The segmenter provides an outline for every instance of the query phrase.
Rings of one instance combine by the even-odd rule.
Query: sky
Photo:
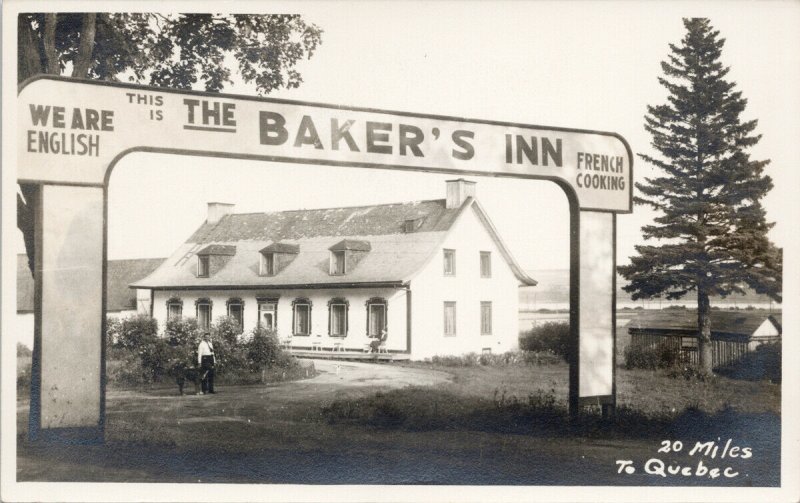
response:
[[[742,119],[758,118],[762,141],[752,151],[754,159],[772,159],[768,172],[776,186],[765,200],[769,220],[778,222],[769,236],[781,247],[790,244],[800,161],[796,141],[800,127],[799,99],[800,77],[800,4],[787,2],[689,4],[644,2],[433,2],[351,3],[328,2],[291,4],[324,31],[322,44],[312,58],[299,67],[305,81],[299,89],[276,91],[269,96],[343,105],[621,133],[636,153],[652,153],[649,136],[642,127],[646,106],[663,103],[667,92],[656,82],[671,43],[679,43],[684,33],[681,17],[707,15],[726,41],[721,61],[732,68],[728,77],[749,101]],[[168,256],[205,220],[207,201],[235,202],[237,213],[357,205],[443,198],[445,175],[170,156],[139,153],[124,158],[114,170],[109,187],[109,259]],[[563,269],[569,267],[568,210],[564,193],[552,182],[471,177],[477,182],[477,195],[524,269]],[[642,239],[640,229],[654,214],[637,206],[632,215],[618,215],[617,263],[626,263]],[[638,157],[634,162],[635,181],[658,174]],[[250,86],[237,81],[224,92],[255,95]]]

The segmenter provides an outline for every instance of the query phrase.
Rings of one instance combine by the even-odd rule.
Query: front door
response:
[[[368,332],[369,337],[379,337],[382,331],[386,326],[385,310],[386,308],[384,304],[369,304],[369,315]]]
[[[265,303],[259,305],[259,322],[260,326],[268,330],[276,330],[277,306],[275,303]]]

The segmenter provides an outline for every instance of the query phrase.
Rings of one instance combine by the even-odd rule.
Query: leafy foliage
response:
[[[733,83],[724,79],[730,70],[719,61],[724,41],[704,17],[683,20],[687,31],[680,45],[670,44],[671,53],[661,65],[664,76],[658,79],[668,92],[667,103],[646,108],[645,128],[652,136],[652,146],[660,155],[639,154],[642,159],[660,169],[664,174],[635,184],[640,194],[633,199],[638,204],[648,206],[659,212],[653,224],[642,226],[643,238],[661,241],[660,245],[638,245],[630,265],[620,266],[619,271],[630,283],[623,288],[635,299],[658,297],[677,300],[691,291],[697,291],[701,364],[710,372],[710,296],[744,293],[743,284],[779,300],[781,296],[782,252],[769,241],[767,233],[774,224],[766,221],[765,211],[760,201],[774,185],[764,172],[769,160],[752,160],[747,151],[761,139],[755,132],[757,120],[743,121],[740,117],[747,103]]]
[[[199,333],[196,318],[181,318],[179,319],[171,319],[167,321],[165,329],[165,337],[173,346],[187,345],[196,347],[199,342]]]
[[[250,14],[223,15],[215,14],[101,13],[25,13],[19,15],[17,21],[18,51],[18,83],[40,74],[61,75],[71,70],[70,76],[77,78],[116,81],[126,79],[131,82],[175,89],[195,89],[201,86],[205,91],[218,92],[232,82],[230,64],[237,64],[239,75],[245,83],[253,84],[258,94],[263,95],[280,88],[296,88],[304,81],[295,66],[302,60],[310,58],[321,43],[322,29],[306,22],[300,15]],[[30,269],[34,272],[34,203],[38,196],[38,186],[31,184],[21,184],[17,200],[17,226],[22,231]]]
[[[19,357],[29,357],[33,354],[32,353],[31,349],[26,346],[26,345],[19,342],[17,342],[16,349],[16,356]]]
[[[295,67],[300,61],[311,57],[321,42],[322,30],[298,15],[109,13],[73,13],[43,14],[21,14],[18,23],[20,81],[38,73],[60,74],[71,68],[73,77],[115,81],[124,76],[134,82],[177,89],[191,89],[200,84],[207,91],[218,92],[231,82],[231,71],[227,63],[232,59],[238,66],[238,73],[245,82],[254,84],[258,94],[266,94],[278,88],[297,88],[303,81]]]
[[[630,370],[636,368],[651,370],[674,367],[680,360],[680,354],[679,350],[666,344],[660,344],[653,347],[640,345],[631,345],[626,348],[624,353],[625,363],[625,368]]]
[[[116,334],[109,355],[115,361],[108,369],[109,381],[125,385],[139,385],[157,382],[184,376],[188,370],[197,368],[197,349],[201,334],[195,318],[172,319],[167,322],[163,336],[159,338],[157,323],[147,316],[137,315],[123,320],[109,320],[106,326]],[[235,319],[223,316],[208,329],[216,357],[216,371],[220,382],[244,384],[298,378],[314,374],[314,369],[303,369],[291,355],[281,350],[276,332],[258,327],[243,336]]]
[[[139,314],[120,320],[115,346],[127,350],[137,350],[154,342],[158,337],[158,324],[157,320],[148,316],[143,314]]]
[[[527,351],[540,352],[548,352],[563,357],[567,362],[570,352],[570,328],[568,323],[560,322],[547,322],[533,328],[529,331],[520,337],[520,349]]]
[[[249,341],[247,349],[247,353],[248,361],[253,371],[260,371],[270,366],[280,351],[279,343],[276,332],[258,326],[252,330],[252,336]]]
[[[229,316],[225,316],[218,319],[216,323],[212,327],[212,339],[219,340],[223,340],[229,344],[236,344],[242,332],[242,330],[236,318]]]

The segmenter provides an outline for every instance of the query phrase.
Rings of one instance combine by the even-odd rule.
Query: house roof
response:
[[[136,309],[135,292],[129,288],[130,284],[147,276],[166,260],[162,258],[154,259],[141,259],[109,260],[107,267],[107,311],[122,311]],[[17,312],[24,313],[33,311],[34,303],[34,282],[28,264],[26,255],[22,254],[17,256]]]
[[[630,320],[627,325],[629,330],[638,331],[649,331],[672,332],[676,334],[697,334],[697,310],[661,310],[659,311],[644,311]],[[769,319],[781,333],[780,314],[772,314],[761,311],[733,311],[711,310],[711,326],[712,334],[717,334],[750,336],[759,328],[764,321]]]
[[[443,199],[367,206],[226,215],[215,224],[203,223],[181,247],[152,274],[131,286],[165,289],[304,287],[323,285],[352,286],[382,284],[400,285],[407,282],[428,262],[457,220],[471,206],[481,216],[485,226],[488,218],[474,199],[468,198],[460,208],[448,209]],[[210,277],[197,278],[195,264],[190,258],[207,245],[236,246],[236,253],[224,267]],[[275,276],[259,276],[259,252],[280,245],[299,250],[298,255]],[[331,248],[368,251],[346,275],[331,276],[329,255]],[[520,269],[491,225],[487,228],[521,283],[536,284]],[[421,219],[421,225],[413,232],[406,232],[404,222],[409,219]]]

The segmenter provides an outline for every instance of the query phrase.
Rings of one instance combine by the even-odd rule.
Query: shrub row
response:
[[[563,360],[552,352],[546,351],[539,352],[533,351],[507,351],[509,352],[495,354],[493,353],[486,354],[468,353],[464,355],[455,356],[451,355],[437,355],[425,360],[426,362],[445,367],[461,367],[494,366],[537,365],[558,363]]]
[[[168,321],[162,338],[158,336],[158,321],[146,315],[137,315],[124,319],[108,319],[107,324],[107,345],[108,359],[118,363],[107,366],[107,377],[109,382],[127,386],[161,382],[183,375],[188,369],[197,367],[197,347],[203,332],[198,327],[195,319],[189,318]],[[241,334],[235,318],[223,317],[210,327],[208,331],[215,349],[217,382],[229,384],[247,384],[280,378],[295,378],[304,371],[292,356],[281,350],[276,332],[257,327],[247,334]]]
[[[679,349],[663,344],[654,346],[631,345],[626,348],[624,354],[626,368],[631,369],[636,368],[652,370],[674,367],[680,362],[680,354]]]

